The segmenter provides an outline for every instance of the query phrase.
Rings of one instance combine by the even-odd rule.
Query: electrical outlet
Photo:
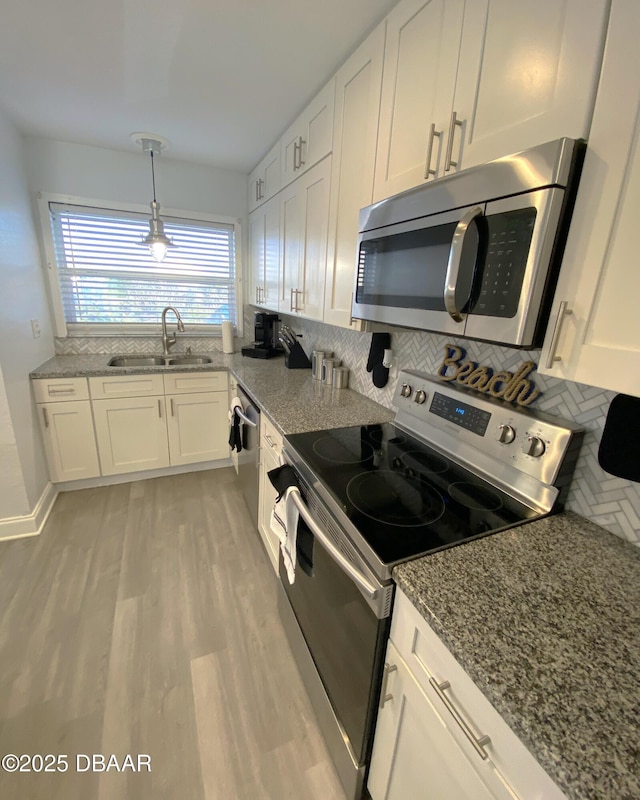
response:
[[[39,338],[41,334],[41,330],[39,320],[35,319],[32,319],[31,322],[32,334],[34,339]]]

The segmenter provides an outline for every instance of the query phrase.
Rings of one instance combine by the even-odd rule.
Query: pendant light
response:
[[[176,246],[173,242],[164,232],[164,224],[159,215],[160,204],[156,201],[154,158],[160,155],[161,151],[167,148],[169,142],[158,135],[145,133],[135,133],[130,136],[136,144],[140,145],[145,153],[149,153],[151,160],[153,199],[150,205],[152,214],[149,224],[149,234],[141,240],[140,244],[147,246],[156,260],[161,263],[166,255],[168,248]]]

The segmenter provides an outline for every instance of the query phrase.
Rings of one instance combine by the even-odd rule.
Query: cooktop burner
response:
[[[287,437],[288,449],[295,451],[314,477],[313,482],[324,487],[349,521],[385,564],[392,564],[464,541],[473,537],[509,526],[534,516],[534,511],[505,494],[412,435],[390,423],[293,434]]]
[[[441,517],[446,507],[441,494],[418,479],[400,472],[388,470],[381,470],[372,472],[364,472],[351,479],[347,486],[347,497],[356,509],[375,521],[401,527],[414,527],[429,524]]]

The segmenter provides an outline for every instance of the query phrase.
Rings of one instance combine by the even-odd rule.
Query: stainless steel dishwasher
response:
[[[242,448],[238,454],[238,475],[242,492],[253,522],[257,529],[258,521],[258,500],[259,478],[258,465],[260,408],[239,385],[237,395],[242,404],[242,412],[237,407],[234,412],[240,418],[242,429]]]

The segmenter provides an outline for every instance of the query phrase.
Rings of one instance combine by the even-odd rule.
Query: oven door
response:
[[[362,575],[364,563],[348,541],[336,542],[336,532],[318,526],[316,518],[300,495],[289,495],[298,498],[300,513],[297,536],[297,560],[294,584],[289,583],[283,561],[280,556],[279,571],[281,583],[298,628],[331,707],[337,730],[327,731],[322,724],[327,715],[316,707],[316,714],[339,772],[341,757],[333,752],[330,742],[337,741],[347,747],[354,770],[360,772],[360,783],[371,751],[385,648],[389,633],[393,585],[383,585],[367,573],[363,580],[373,591],[357,584],[336,559],[336,552],[349,562],[355,573]],[[292,641],[292,648],[306,685],[305,669]],[[346,789],[354,776],[340,775]],[[313,688],[307,685],[310,700],[316,706]]]
[[[357,279],[353,305],[353,317],[391,324],[460,335],[465,332],[465,314],[471,302],[477,268],[483,256],[482,246],[487,237],[482,236],[484,206],[474,205],[360,233]]]

